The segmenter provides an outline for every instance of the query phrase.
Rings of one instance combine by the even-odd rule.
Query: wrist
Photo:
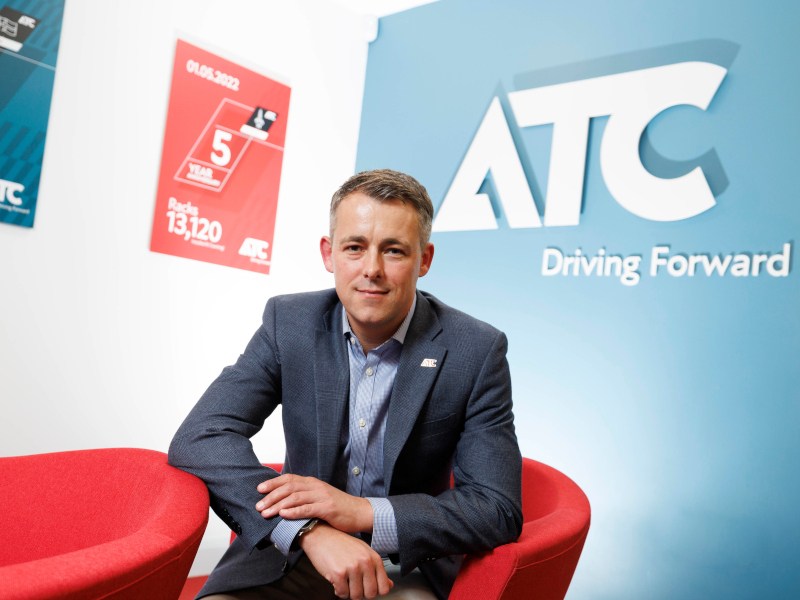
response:
[[[359,518],[359,526],[358,531],[365,533],[372,533],[374,524],[374,508],[371,501],[367,498],[359,498],[360,503]]]
[[[324,536],[324,530],[332,528],[326,522],[320,519],[315,519],[316,523],[302,534],[304,535],[298,535],[295,539],[295,544],[305,552],[309,543],[313,544],[315,539],[322,535]]]
[[[291,545],[291,549],[295,550],[302,546],[303,538],[309,534],[321,523],[324,523],[318,518],[312,518],[304,525],[299,529]]]

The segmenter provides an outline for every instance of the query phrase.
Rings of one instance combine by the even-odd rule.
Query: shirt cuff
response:
[[[371,546],[374,551],[381,555],[396,554],[399,550],[399,545],[397,533],[397,528],[394,510],[390,501],[386,498],[368,498],[367,499],[373,507],[373,528]]]
[[[270,538],[272,542],[276,547],[284,556],[288,556],[293,542],[298,532],[311,519],[305,519],[293,520],[283,519],[278,523],[270,534]]]

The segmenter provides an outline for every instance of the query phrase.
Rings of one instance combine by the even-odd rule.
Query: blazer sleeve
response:
[[[437,495],[407,494],[389,497],[394,508],[397,521],[401,570],[404,575],[414,569],[419,563],[450,555],[482,552],[518,539],[522,526],[521,495],[521,458],[513,423],[510,374],[506,358],[507,340],[504,334],[495,330],[496,336],[481,368],[466,404],[463,429],[457,443],[453,460],[454,487]],[[425,457],[420,457],[421,469]]]
[[[197,476],[205,482],[209,490],[212,510],[252,549],[266,538],[281,518],[264,519],[255,509],[255,505],[263,496],[256,491],[257,484],[278,475],[275,471],[261,465],[253,450],[250,438],[261,429],[265,420],[281,401],[281,377],[280,358],[275,341],[275,304],[269,300],[265,309],[262,323],[235,364],[226,367],[199,400],[179,428],[170,445],[168,457],[170,464]]]

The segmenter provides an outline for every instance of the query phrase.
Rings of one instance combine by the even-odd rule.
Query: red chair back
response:
[[[29,456],[0,458],[0,495],[3,499],[0,523],[4,543],[0,547],[0,578],[3,597],[26,599],[57,598],[177,598],[202,538],[208,518],[208,494],[206,486],[197,478],[168,465],[166,455],[152,450],[118,448],[51,453]]]
[[[563,600],[570,583],[588,533],[591,512],[588,500],[580,488],[564,474],[540,462],[524,458],[522,472],[523,532],[517,542],[501,546],[487,553],[466,558],[449,597],[450,600],[471,600],[475,598],[490,600]]]

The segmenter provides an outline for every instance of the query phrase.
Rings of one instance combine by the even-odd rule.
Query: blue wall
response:
[[[685,219],[655,220],[632,213],[609,188],[600,148],[614,116],[598,115],[589,123],[580,214],[572,225],[511,227],[507,209],[527,203],[526,195],[508,192],[508,175],[495,172],[508,145],[492,153],[484,182],[452,202],[454,212],[472,213],[490,201],[495,228],[435,232],[436,255],[431,273],[419,283],[442,299],[507,331],[522,453],[562,469],[582,486],[593,505],[593,526],[569,596],[573,598],[795,598],[800,594],[800,442],[800,367],[800,293],[794,244],[800,229],[800,198],[797,189],[800,89],[798,74],[800,8],[793,3],[662,2],[534,2],[445,0],[381,20],[379,37],[370,50],[357,170],[388,166],[413,173],[427,186],[436,207],[440,207],[494,98],[498,102],[538,215],[545,215],[552,143],[559,125],[523,126],[510,98],[517,92],[696,61],[723,68],[724,78],[706,108],[674,105],[653,118],[639,144],[641,162],[656,178],[678,178],[699,167],[716,204]],[[638,282],[627,286],[617,276],[542,274],[546,250],[566,255],[640,257]],[[731,261],[725,274],[672,276],[665,265],[650,275],[653,247],[668,246],[676,271],[693,257]],[[659,93],[646,86],[640,98],[614,78],[605,80],[621,113]],[[772,273],[763,264],[756,275],[734,275],[759,254],[772,258]],[[565,106],[595,98],[563,95]],[[559,154],[579,159],[583,156],[577,146]],[[653,198],[633,195],[640,206],[653,206]]]

